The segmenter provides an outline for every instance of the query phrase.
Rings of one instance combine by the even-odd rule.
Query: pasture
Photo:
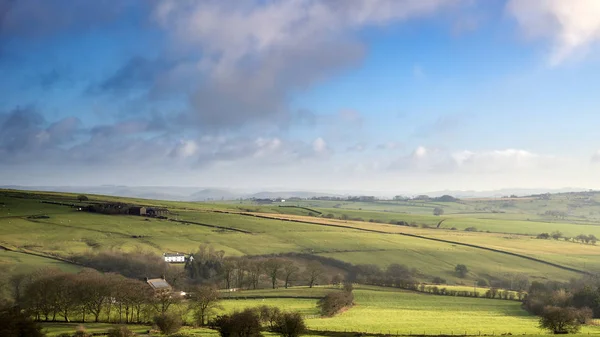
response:
[[[317,255],[355,264],[375,264],[384,268],[393,263],[400,263],[419,270],[421,281],[429,281],[435,276],[444,278],[453,283],[470,283],[478,278],[505,277],[516,274],[526,274],[533,280],[568,280],[580,274],[519,257],[461,245],[473,244],[532,257],[578,269],[600,270],[597,256],[600,252],[597,246],[561,241],[537,240],[529,236],[516,234],[544,232],[559,229],[565,233],[600,233],[600,226],[565,223],[545,223],[533,221],[466,218],[458,214],[448,214],[440,229],[416,228],[370,222],[331,219],[302,215],[308,211],[291,207],[241,205],[233,203],[206,204],[169,202],[99,196],[89,196],[90,202],[115,201],[170,207],[169,220],[153,219],[138,216],[97,214],[80,211],[72,207],[42,203],[48,201],[78,204],[76,195],[34,192],[4,192],[0,197],[0,245],[25,253],[59,256],[65,258],[82,253],[112,250],[135,251],[192,253],[201,245],[209,245],[229,256],[299,253]],[[382,218],[437,225],[441,218],[430,215],[322,208],[321,213],[347,211],[348,218],[363,214],[363,219],[378,215]],[[26,270],[28,265],[42,264],[39,259],[21,260],[3,258],[0,262],[10,272]],[[465,281],[453,274],[455,264],[466,264],[470,270]],[[497,232],[517,233],[508,235],[479,232],[466,232],[459,229],[475,225],[478,229],[492,228]],[[264,218],[222,212],[248,212],[244,207],[260,212],[250,213],[268,217]],[[425,238],[449,240],[456,243],[432,241]],[[458,203],[450,203],[454,208],[465,206]],[[298,220],[311,223],[302,223],[282,220]],[[398,234],[414,234],[422,237],[413,237]],[[458,230],[447,230],[455,225]]]

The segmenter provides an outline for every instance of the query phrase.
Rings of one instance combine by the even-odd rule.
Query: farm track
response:
[[[261,214],[257,214],[244,212],[235,212],[216,210],[211,212],[242,215],[260,218],[309,224],[322,226],[342,228],[367,232],[391,235],[399,235],[421,239],[445,243],[478,249],[489,251],[521,258],[558,268],[564,270],[586,275],[592,275],[591,273],[574,268],[561,265],[529,256],[502,250],[478,245],[443,239],[435,238],[414,234],[395,232],[389,232],[380,230],[363,228],[339,224],[330,224],[318,222],[303,220],[284,218],[280,218],[276,216],[269,216]]]

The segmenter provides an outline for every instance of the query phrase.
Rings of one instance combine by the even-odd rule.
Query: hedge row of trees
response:
[[[209,283],[220,284],[227,289],[236,288],[257,289],[262,285],[267,284],[273,289],[281,285],[286,288],[292,285],[304,284],[312,287],[322,281],[325,273],[325,267],[317,260],[304,263],[298,263],[291,259],[281,257],[259,258],[237,257],[225,257],[223,251],[216,251],[209,247],[201,247],[198,252],[193,254],[194,260],[186,262],[184,270],[193,283]]]
[[[565,241],[569,241],[578,242],[582,243],[595,245],[598,239],[595,235],[591,234],[590,235],[580,234],[574,237],[570,237],[564,236],[562,232],[559,231],[555,231],[551,233],[541,233],[536,236],[537,239],[545,239],[547,240],[551,238],[555,240],[564,239]]]

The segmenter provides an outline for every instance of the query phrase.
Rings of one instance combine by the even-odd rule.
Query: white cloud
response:
[[[553,43],[553,49],[550,59],[551,65],[557,65],[569,58],[587,53],[591,46],[600,40],[600,1],[596,0],[510,0],[507,4],[507,11],[516,19],[526,35],[531,38],[549,38]]]
[[[188,158],[194,156],[198,151],[198,144],[193,140],[185,140],[181,139],[176,145],[172,152],[171,152],[173,156],[180,158]]]
[[[452,152],[419,146],[410,155],[402,157],[392,163],[392,168],[425,172],[446,173],[458,172],[459,173],[507,173],[519,171],[526,171],[537,170],[554,167],[554,164],[560,163],[560,158],[536,154],[525,150],[517,149],[510,149],[483,151],[471,151],[467,150]]]

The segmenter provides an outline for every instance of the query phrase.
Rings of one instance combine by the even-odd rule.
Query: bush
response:
[[[435,277],[432,279],[432,283],[435,284],[446,284],[446,280],[440,277]]]
[[[435,207],[433,211],[433,215],[438,216],[443,215],[444,213],[444,212],[443,208],[439,207]]]
[[[0,336],[15,337],[25,336],[38,337],[42,337],[46,335],[41,331],[41,327],[27,315],[19,310],[18,308],[4,307],[0,307]]]
[[[87,201],[90,199],[85,195],[78,195],[77,199],[79,199],[77,200],[81,202],[85,201]]]
[[[536,236],[537,239],[550,239],[550,234],[546,233],[541,233]]]
[[[464,229],[464,231],[471,232],[478,232],[478,229],[475,227],[468,227]]]
[[[298,337],[306,331],[306,326],[303,318],[300,313],[296,312],[291,313],[285,313],[279,316],[275,325],[272,331],[284,337]]]
[[[456,274],[461,278],[467,277],[466,276],[468,272],[468,268],[463,264],[458,264],[457,266],[456,264],[455,270]]]
[[[256,310],[247,309],[241,312],[234,312],[233,314],[229,315],[218,316],[211,324],[219,333],[221,337],[262,337],[260,318]]]
[[[180,318],[174,315],[164,314],[163,315],[155,316],[154,318],[154,322],[162,334],[171,334],[177,332],[181,328],[182,322]]]
[[[319,300],[318,305],[322,316],[329,317],[333,316],[346,307],[352,306],[354,298],[352,292],[343,291],[341,292],[332,292],[328,294],[323,298]]]
[[[135,333],[134,333],[125,326],[120,326],[112,328],[108,331],[108,335],[106,336],[113,337],[130,337],[135,336]]]
[[[484,279],[478,279],[477,282],[477,286],[484,287],[488,286],[488,282]]]

